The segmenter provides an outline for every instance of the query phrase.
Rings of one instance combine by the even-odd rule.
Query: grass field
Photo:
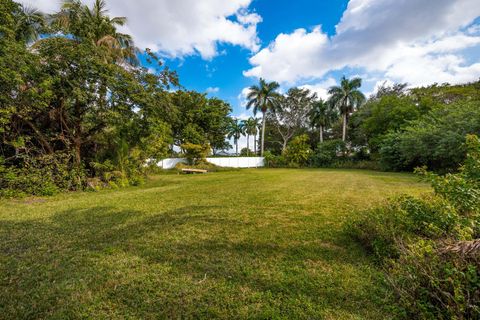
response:
[[[348,170],[304,170],[262,169],[194,175],[156,175],[143,187],[95,193],[71,193],[43,199],[11,200],[0,202],[0,319],[40,318],[151,319],[227,318],[232,319],[384,319],[386,310],[382,298],[385,294],[382,284],[382,276],[363,251],[342,232],[342,224],[360,210],[377,204],[387,198],[400,193],[417,194],[429,190],[412,175]]]

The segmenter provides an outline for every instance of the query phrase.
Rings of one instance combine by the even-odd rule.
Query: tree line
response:
[[[455,171],[466,157],[465,137],[469,134],[480,134],[480,81],[460,85],[436,84],[427,87],[411,88],[406,83],[389,85],[383,84],[371,97],[366,97],[360,90],[362,83],[360,78],[348,79],[344,76],[338,85],[330,87],[325,101],[307,89],[291,88],[283,95],[278,93],[279,84],[261,79],[258,85],[250,87],[247,108],[253,108],[254,113],[262,112],[262,122],[260,139],[262,154],[265,148],[268,162],[273,166],[298,166],[299,162],[289,163],[285,157],[289,150],[289,146],[302,154],[300,166],[342,166],[365,167],[394,171],[411,171],[417,167],[426,166],[433,170],[441,172]]]

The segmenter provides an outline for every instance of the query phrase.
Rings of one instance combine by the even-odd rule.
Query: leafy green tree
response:
[[[355,78],[351,80],[347,79],[344,75],[341,80],[340,86],[334,86],[329,89],[330,99],[329,98],[330,103],[338,109],[343,118],[342,139],[345,143],[346,140],[348,119],[351,113],[352,113],[363,104],[365,100],[365,95],[358,89],[361,87],[362,81],[360,78]]]
[[[308,135],[305,134],[294,137],[288,146],[283,153],[283,155],[287,163],[291,167],[301,167],[306,166],[311,155],[312,151],[310,148]]]
[[[248,101],[247,105],[247,109],[253,108],[254,116],[261,110],[263,117],[262,123],[261,144],[261,157],[264,153],[265,137],[265,132],[266,116],[267,112],[274,112],[280,109],[280,103],[279,105],[280,96],[277,92],[279,85],[277,82],[267,82],[261,78],[258,85],[254,85],[249,88],[249,92],[247,96]]]
[[[229,145],[225,138],[228,132],[228,128],[230,124],[230,119],[229,114],[232,110],[229,104],[217,98],[207,98],[205,94],[192,91],[188,91],[178,90],[170,95],[170,100],[165,107],[166,121],[172,125],[174,139],[176,144],[179,145],[186,142],[190,142],[198,144],[210,144],[213,150],[221,150],[228,149]],[[195,139],[191,140],[192,133],[195,135]]]
[[[379,145],[386,134],[400,129],[406,125],[411,121],[419,118],[424,114],[429,111],[428,108],[423,108],[415,103],[411,96],[405,95],[384,95],[377,100],[370,100],[357,112],[353,115],[351,121],[352,125],[356,125],[355,129],[354,136],[362,135],[367,142],[372,152],[377,152]]]
[[[312,107],[317,96],[307,89],[291,88],[284,97],[279,99],[281,108],[279,108],[273,113],[274,117],[273,125],[275,126],[276,130],[280,136],[282,145],[282,153],[286,148],[288,143],[294,136],[302,131],[306,131],[309,127],[308,114]]]

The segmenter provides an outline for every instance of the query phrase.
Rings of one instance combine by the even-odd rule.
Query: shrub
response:
[[[436,193],[449,201],[453,204],[465,215],[472,215],[480,214],[480,141],[477,136],[469,135],[466,140],[466,147],[468,151],[468,155],[465,164],[459,170],[459,174],[447,174],[443,176],[427,172],[425,167],[416,169],[416,172],[424,176],[426,180],[430,182]]]
[[[200,162],[195,165],[191,165],[183,163],[179,163],[175,166],[175,170],[179,171],[177,172],[182,172],[182,169],[186,169],[188,168],[193,169],[197,169],[206,170],[209,172],[215,172],[232,171],[236,171],[240,170],[237,168],[233,168],[221,167],[206,161],[201,161],[203,162]]]
[[[341,140],[329,140],[318,144],[317,148],[312,154],[310,161],[311,165],[315,167],[328,167],[338,160],[343,158],[343,154],[346,152],[346,147],[345,143]]]
[[[465,161],[467,150],[464,140],[467,134],[480,134],[480,110],[478,101],[458,101],[449,105],[438,106],[420,118],[411,122],[398,131],[389,133],[384,136],[380,145],[380,156],[381,162],[386,170],[411,170],[419,166],[426,166],[431,170],[442,172],[447,172],[456,170],[460,164]]]
[[[418,198],[404,196],[381,207],[365,212],[359,220],[348,224],[347,230],[384,265],[389,282],[398,302],[397,315],[407,319],[480,319],[480,239],[468,241],[480,237],[480,217],[480,142],[477,136],[467,136],[465,147],[468,151],[466,161],[457,174],[449,174],[442,176],[427,172],[425,168],[416,170],[432,184],[435,194]]]
[[[4,161],[0,159],[0,197],[21,197],[29,195],[44,196],[48,196],[53,195],[61,191],[74,190],[81,190],[85,184],[86,175],[83,169],[72,166],[71,156],[67,154],[56,154],[33,158],[26,158],[21,160],[17,166],[10,165],[8,166],[4,165]]]
[[[289,167],[302,167],[306,166],[311,155],[312,151],[310,148],[308,141],[309,140],[308,135],[301,135],[292,139],[283,153],[283,156],[286,162]]]
[[[373,170],[376,171],[381,171],[381,167],[377,161],[370,160],[366,160],[356,161],[351,159],[347,159],[345,160],[339,160],[333,163],[328,167],[332,168],[353,169]]]
[[[202,145],[198,144],[186,143],[181,145],[181,147],[184,151],[184,155],[187,160],[188,164],[192,165],[197,164],[203,161],[204,162],[209,153],[210,149],[210,145],[206,144]]]
[[[480,315],[480,265],[478,260],[445,250],[443,246],[437,242],[429,240],[421,240],[401,249],[402,253],[399,259],[391,262],[388,271],[387,280],[394,290],[396,298],[398,302],[397,313],[406,319],[478,319]]]
[[[242,148],[240,154],[240,156],[247,157],[256,157],[255,153],[251,150],[247,148]]]
[[[472,230],[464,221],[447,201],[437,196],[426,196],[422,198],[416,198],[409,196],[402,196],[381,207],[361,213],[361,218],[348,226],[349,233],[376,257],[380,262],[390,258],[398,258],[400,254],[398,242],[407,243],[419,238],[438,239],[445,237],[449,238],[468,239],[472,237]]]
[[[265,166],[271,168],[279,168],[286,167],[286,161],[284,156],[282,155],[278,155],[278,156],[273,154],[269,151],[264,152],[264,156]]]

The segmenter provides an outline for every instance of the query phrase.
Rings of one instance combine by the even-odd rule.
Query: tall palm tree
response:
[[[255,140],[254,141],[254,152],[256,155],[256,136],[258,132],[258,129],[259,121],[257,118],[251,117],[247,119],[242,121],[242,123],[247,139],[247,156],[249,156],[250,149],[249,144],[249,142],[250,136],[254,136]]]
[[[347,124],[349,116],[352,112],[362,105],[365,100],[365,96],[359,89],[361,86],[362,82],[361,78],[355,78],[350,80],[343,76],[341,80],[340,86],[334,86],[329,89],[330,98],[329,100],[335,108],[336,107],[339,111],[343,118],[343,122],[342,139],[345,143],[346,139],[347,129]]]
[[[114,60],[117,62],[124,62],[133,65],[139,64],[136,56],[137,50],[130,35],[117,32],[117,28],[123,26],[127,23],[127,18],[123,17],[109,18],[105,0],[96,0],[91,8],[83,4],[78,0],[63,0],[62,6],[60,11],[51,16],[51,26],[55,29],[74,37],[77,41],[92,41],[95,46],[105,48],[106,57]]]
[[[234,139],[234,143],[236,147],[236,153],[237,157],[239,155],[238,146],[238,142],[241,137],[245,132],[245,128],[242,124],[242,122],[237,119],[231,119],[231,120],[230,124],[228,128],[228,133],[227,135],[229,139],[233,138]]]
[[[257,154],[256,139],[258,132],[259,123],[259,119],[254,117],[251,117],[246,120],[244,120],[245,132],[247,136],[247,156],[250,151],[249,146],[249,140],[250,136],[254,136],[254,152],[255,156]]]
[[[319,140],[322,144],[324,140],[324,131],[327,127],[331,125],[337,115],[336,113],[327,102],[322,99],[319,99],[312,105],[312,109],[310,110],[309,115],[310,121],[313,128],[319,128]]]
[[[263,118],[262,120],[261,147],[261,157],[264,153],[264,146],[266,115],[267,112],[274,112],[280,109],[279,98],[280,100],[280,94],[275,91],[279,88],[279,84],[276,82],[266,82],[264,79],[260,78],[258,85],[254,85],[249,88],[249,92],[247,96],[248,101],[247,105],[247,109],[253,108],[253,112],[255,116],[261,110]]]
[[[16,15],[16,34],[17,40],[25,41],[25,43],[30,44],[34,42],[39,39],[40,35],[46,26],[46,19],[45,15],[35,8],[21,5],[20,8],[21,9]]]

